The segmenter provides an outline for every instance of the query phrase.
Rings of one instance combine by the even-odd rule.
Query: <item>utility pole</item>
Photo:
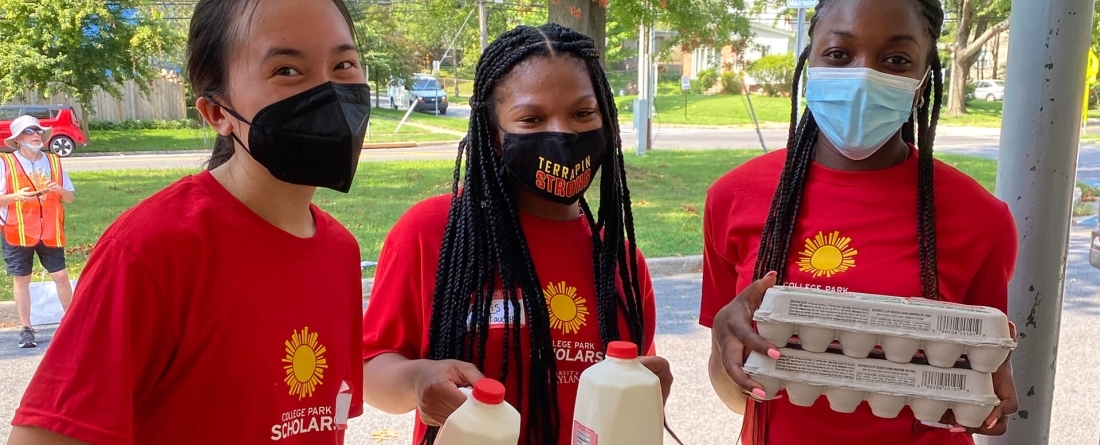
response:
[[[478,10],[479,18],[481,51],[484,53],[488,46],[488,22],[486,0],[478,0]]]
[[[635,127],[637,143],[636,154],[640,156],[645,155],[651,143],[650,136],[651,113],[652,107],[651,101],[652,87],[652,73],[650,55],[651,34],[643,22],[639,27],[638,73],[639,77],[638,86],[638,98],[635,102],[634,111]]]
[[[1048,445],[1054,386],[1071,208],[1072,190],[1075,184],[1086,61],[1090,44],[1094,0],[1013,0],[1006,89],[996,185],[997,197],[1007,203],[1013,214],[1020,241],[1015,273],[1009,287],[1009,317],[1016,324],[1019,334],[1019,343],[1012,358],[1019,408],[1005,436],[987,439],[993,445]]]

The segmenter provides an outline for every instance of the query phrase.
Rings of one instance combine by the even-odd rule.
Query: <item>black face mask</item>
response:
[[[208,99],[219,105],[234,117],[250,125],[249,140],[246,151],[280,181],[298,185],[323,187],[346,193],[350,190],[357,167],[371,108],[369,86],[364,84],[340,84],[329,82],[265,107],[250,122],[233,110],[218,103],[207,94]],[[233,134],[233,138],[244,147],[237,135]]]
[[[581,133],[544,132],[520,134],[506,133],[502,144],[502,157],[507,170],[523,185],[540,197],[560,204],[569,205],[576,203],[590,186],[601,164],[607,143],[604,134],[603,128]]]

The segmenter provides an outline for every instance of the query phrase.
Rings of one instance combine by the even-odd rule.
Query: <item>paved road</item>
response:
[[[665,128],[655,131],[654,148],[659,149],[669,149],[690,147],[698,149],[737,148],[756,149],[760,147],[759,139],[755,130],[707,130],[676,128]],[[208,156],[203,153],[179,153],[177,154],[80,157],[64,159],[63,164],[70,171],[109,170],[151,168],[172,168],[199,169]],[[937,151],[982,156],[996,160],[999,144],[999,130],[988,128],[956,128],[946,127],[940,129],[937,139]],[[365,150],[361,156],[361,162],[405,160],[454,160],[456,147],[452,145],[390,149]],[[1078,171],[1079,179],[1100,186],[1100,144],[1085,144],[1081,146]],[[786,129],[765,129],[763,133],[766,146],[770,149],[783,146],[786,139]],[[629,151],[633,151],[637,141],[636,134],[631,128],[624,128],[622,133],[624,146]]]
[[[755,149],[760,148],[759,138],[754,130],[729,129],[708,130],[677,128],[657,128],[654,134],[654,147],[658,149],[683,148],[713,149],[718,148],[742,148]],[[137,168],[198,168],[206,157],[203,153],[188,152],[165,155],[100,156],[67,158],[63,162],[70,171]],[[939,150],[996,150],[1000,135],[996,129],[965,129],[943,128],[936,142]],[[362,156],[363,161],[417,159],[453,159],[456,147],[452,145],[398,149],[366,150]],[[764,129],[763,133],[766,145],[770,149],[782,147],[786,140],[786,129]],[[626,127],[622,132],[624,146],[633,151],[638,137],[632,128]]]
[[[1100,435],[1100,382],[1095,373],[1100,367],[1100,349],[1094,345],[1100,323],[1100,273],[1087,263],[1089,230],[1095,226],[1095,218],[1073,226],[1070,241],[1055,395],[1050,445],[1076,445],[1096,443]],[[732,444],[738,433],[741,418],[724,408],[710,389],[706,372],[706,358],[709,351],[709,331],[696,325],[701,280],[699,275],[655,277],[654,286],[658,301],[658,351],[671,361],[676,380],[667,411],[670,424],[687,445]],[[11,418],[22,394],[44,351],[48,347],[52,329],[43,329],[40,333],[40,349],[21,350],[14,347],[18,337],[14,331],[0,331],[0,437],[7,437],[10,430],[7,420]],[[411,415],[392,416],[369,409],[366,415],[350,422],[348,444],[390,443],[395,444],[410,444]],[[393,440],[376,442],[382,436]]]

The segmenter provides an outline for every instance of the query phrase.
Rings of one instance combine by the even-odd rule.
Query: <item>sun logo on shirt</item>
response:
[[[290,340],[285,342],[285,356],[282,360],[286,374],[284,381],[288,386],[290,395],[297,396],[299,400],[312,396],[317,387],[323,383],[324,370],[328,368],[327,359],[325,358],[326,348],[318,342],[318,333],[310,332],[307,326],[300,333],[295,329]]]
[[[798,265],[800,271],[812,274],[815,278],[823,276],[827,278],[855,267],[855,261],[854,257],[858,252],[850,246],[851,238],[841,236],[837,230],[827,235],[820,231],[815,237],[806,239],[804,250],[799,254],[800,258]]]
[[[577,295],[577,289],[562,282],[557,285],[550,283],[544,290],[544,294],[549,311],[550,324],[552,329],[560,329],[563,334],[577,334],[580,328],[586,325],[586,318],[589,313],[585,299]]]

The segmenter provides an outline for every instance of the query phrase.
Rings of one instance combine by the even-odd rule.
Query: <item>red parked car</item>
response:
[[[70,106],[62,105],[53,106],[37,105],[5,105],[0,107],[0,141],[11,136],[10,125],[13,120],[22,115],[28,115],[38,118],[42,126],[52,127],[52,135],[50,140],[45,142],[51,151],[62,157],[70,156],[77,148],[85,146],[88,142],[86,135],[82,131],[74,109]],[[0,145],[0,150],[8,152],[13,151],[5,146]]]

